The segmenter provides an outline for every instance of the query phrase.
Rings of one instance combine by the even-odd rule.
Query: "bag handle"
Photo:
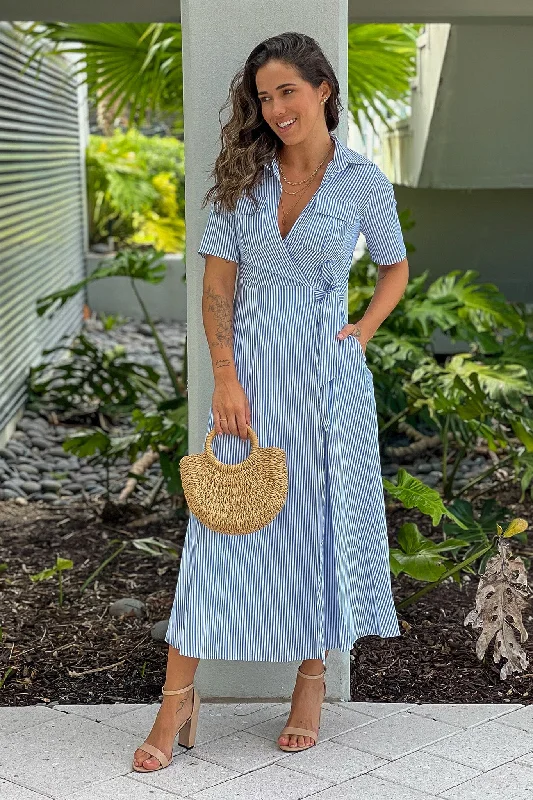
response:
[[[248,438],[250,439],[251,450],[248,457],[238,464],[234,465],[228,465],[216,458],[212,449],[212,441],[216,433],[215,428],[211,429],[206,438],[204,447],[204,451],[208,461],[218,468],[222,467],[229,471],[236,468],[240,468],[250,460],[253,452],[255,450],[259,447],[257,435],[251,426],[247,425]]]

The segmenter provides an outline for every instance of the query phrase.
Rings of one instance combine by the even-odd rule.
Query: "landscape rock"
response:
[[[48,492],[58,492],[61,488],[61,482],[54,480],[42,480],[41,483],[42,488]]]
[[[134,616],[138,618],[142,618],[145,608],[145,606],[143,602],[135,598],[122,598],[112,603],[109,607],[110,616],[119,617],[123,615],[130,616]]]
[[[50,447],[50,442],[42,438],[38,438],[36,437],[32,439],[32,444],[37,448],[44,451],[44,450],[48,450]]]
[[[161,642],[165,642],[165,638],[166,632],[168,628],[169,620],[167,619],[158,622],[153,625],[151,629],[151,638],[155,641]]]
[[[21,484],[21,488],[28,494],[32,494],[41,491],[41,484],[37,482],[33,481],[25,481]]]

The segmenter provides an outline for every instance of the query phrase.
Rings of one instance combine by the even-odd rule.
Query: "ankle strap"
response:
[[[187,692],[189,690],[193,687],[193,684],[190,684],[190,685],[178,690],[166,690],[163,686],[162,689],[162,694],[165,695],[175,695]]]
[[[297,673],[298,671],[298,674],[305,678],[312,679],[316,679],[325,677],[324,676],[326,671],[326,667],[325,666],[323,672],[317,675],[311,675],[304,673],[298,668]]]

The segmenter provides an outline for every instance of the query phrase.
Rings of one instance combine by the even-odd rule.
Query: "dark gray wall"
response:
[[[395,191],[399,210],[410,208],[416,224],[404,237],[417,247],[417,251],[407,255],[412,274],[418,274],[427,269],[433,279],[454,269],[474,269],[479,271],[481,280],[495,283],[509,300],[533,302],[533,227],[531,223],[531,214],[533,207],[533,189],[463,190],[425,189],[396,186]]]

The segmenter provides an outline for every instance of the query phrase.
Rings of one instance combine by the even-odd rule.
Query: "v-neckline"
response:
[[[317,195],[322,187],[331,164],[333,164],[337,153],[337,141],[332,135],[331,138],[334,143],[333,157],[328,163],[325,170],[319,185],[306,204],[302,209],[289,230],[284,237],[282,236],[279,224],[279,219],[278,215],[280,207],[282,192],[281,177],[278,178],[278,187],[281,190],[275,204],[275,217],[274,221],[279,239],[284,246],[288,239],[301,218]]]

